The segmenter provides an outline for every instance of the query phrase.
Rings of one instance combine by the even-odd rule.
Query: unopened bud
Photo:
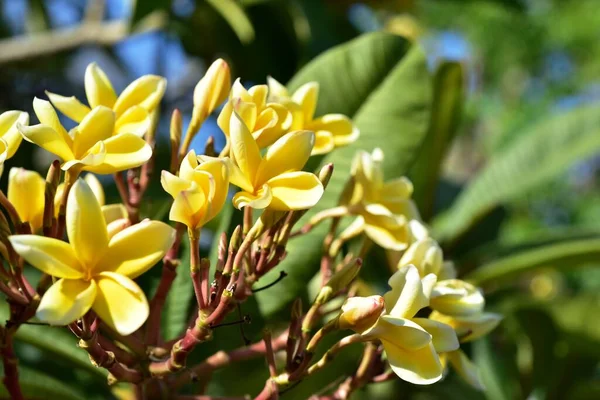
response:
[[[319,180],[320,180],[324,188],[326,188],[329,182],[334,170],[334,166],[333,163],[329,163],[324,166],[321,169],[318,175]]]
[[[303,311],[303,306],[301,298],[296,298],[292,305],[292,310],[291,315],[293,320],[298,320],[302,317]]]
[[[338,318],[338,325],[339,329],[350,329],[356,331],[357,333],[361,333],[370,328],[376,323],[385,308],[385,305],[383,297],[378,295],[366,297],[350,297],[342,306],[342,311]]]
[[[435,310],[444,314],[452,316],[462,316],[478,314],[483,310],[485,303],[485,299],[479,290],[473,285],[464,281],[456,279],[441,281],[435,285],[430,298],[430,307]]]
[[[213,136],[209,136],[205,143],[204,155],[212,157],[217,157],[218,155],[215,150],[215,143],[214,138]]]
[[[357,186],[356,184],[356,180],[354,176],[350,176],[348,180],[347,180],[341,193],[338,201],[338,205],[342,205],[345,206],[349,205],[354,204],[354,200],[357,196],[355,194]]]
[[[229,66],[223,59],[217,59],[207,70],[203,78],[199,81],[194,90],[193,102],[194,106],[192,120],[191,124],[198,127],[203,123],[205,118],[213,112],[217,106],[224,102],[227,98],[231,87],[231,78]]]
[[[231,236],[229,245],[230,251],[232,251],[236,252],[241,244],[242,236],[242,229],[240,225],[238,225],[234,230]]]
[[[177,170],[179,161],[178,156],[179,149],[181,141],[182,133],[182,117],[181,112],[177,109],[175,109],[172,114],[170,128],[171,159],[171,173]]]
[[[416,266],[421,276],[423,277],[431,273],[438,275],[442,269],[443,261],[443,255],[442,250],[435,240],[427,237],[426,239],[417,241],[410,245],[399,261],[398,268],[411,264]]]
[[[60,167],[60,163],[58,160],[54,160],[50,166],[48,170],[46,178],[46,182],[56,191],[57,188],[60,182],[61,177],[61,173],[62,171]]]
[[[334,274],[326,284],[320,291],[315,300],[315,303],[321,305],[328,301],[333,296],[340,291],[348,287],[348,285],[352,282],[359,272],[362,265],[362,260],[357,258],[346,264],[343,268],[336,272]]]

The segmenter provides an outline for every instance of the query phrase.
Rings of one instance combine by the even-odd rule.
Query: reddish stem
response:
[[[18,371],[18,360],[14,352],[13,343],[13,338],[14,330],[0,327],[0,352],[4,369],[4,374],[3,383],[5,386],[12,399],[19,400],[25,399],[24,398],[19,382]]]

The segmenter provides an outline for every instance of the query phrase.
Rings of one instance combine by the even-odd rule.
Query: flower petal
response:
[[[193,98],[194,108],[198,109],[197,113],[200,113],[202,119],[207,117],[220,104],[226,100],[231,86],[231,73],[228,65],[223,59],[217,59],[210,66],[203,77],[198,83],[195,88]]]
[[[237,165],[245,177],[254,185],[257,173],[262,160],[258,146],[255,140],[239,115],[234,112],[231,117],[230,124],[230,129],[231,151]]]
[[[198,171],[206,172],[212,177],[214,192],[210,200],[210,208],[209,213],[205,218],[205,222],[214,217],[219,213],[224,205],[227,198],[229,186],[229,170],[227,164],[227,162],[221,159],[216,159],[200,164],[197,168]]]
[[[410,231],[405,217],[391,214],[379,213],[374,209],[379,205],[370,204],[365,207],[365,212],[359,213],[365,220],[365,231],[369,238],[377,244],[385,249],[394,250],[402,250],[406,248],[410,239]]]
[[[309,82],[299,87],[292,96],[293,101],[300,105],[302,109],[306,123],[312,121],[316,108],[319,90],[319,86],[317,82]]]
[[[338,147],[350,144],[357,140],[359,136],[359,131],[349,118],[342,114],[328,114],[313,120],[305,128],[314,131],[325,131],[330,132],[333,138],[335,146]]]
[[[104,218],[107,225],[113,222],[118,220],[127,218],[128,214],[125,206],[119,203],[120,204],[115,204],[105,205],[101,207]]]
[[[395,273],[390,278],[388,282],[392,289],[384,295],[387,310],[389,315],[399,318],[411,318],[421,309],[428,306],[429,300],[426,293],[418,271],[414,265],[409,265],[401,268]]]
[[[272,178],[288,172],[297,171],[301,171],[310,156],[314,144],[315,138],[314,133],[310,131],[295,131],[287,134],[276,141],[268,150],[260,167],[255,181],[262,184]]]
[[[108,249],[102,257],[95,270],[100,272],[105,271],[115,272],[133,279],[142,274],[152,267],[164,256],[175,240],[175,230],[164,222],[146,220],[129,227],[116,234],[109,242]]]
[[[286,211],[291,210],[303,210],[313,207],[320,199],[324,193],[324,189],[322,183],[314,174],[300,171],[301,172],[290,172],[282,174],[270,179],[267,183],[271,189],[273,200],[269,207],[274,210]]]
[[[63,114],[72,120],[80,123],[91,110],[89,107],[83,104],[74,96],[69,97],[63,96],[46,91],[46,93],[52,104],[55,107]]]
[[[478,314],[482,312],[485,305],[485,300],[482,294],[476,287],[469,283],[458,279],[448,279],[450,280],[441,281],[436,284],[431,295],[430,307],[444,314],[455,316],[462,316]]]
[[[104,141],[106,149],[106,155],[103,163],[87,170],[100,174],[108,174],[140,166],[149,160],[152,155],[152,149],[144,140],[131,133],[124,133],[112,137]]]
[[[75,279],[83,278],[84,274],[75,253],[69,244],[61,240],[33,235],[13,235],[8,237],[15,251],[30,264],[46,274],[60,278]]]
[[[87,183],[101,206],[104,206],[105,202],[105,196],[103,187],[101,183],[95,175],[91,173],[87,173],[84,177],[85,182]]]
[[[268,185],[266,183],[261,189],[256,192],[256,194],[250,193],[242,190],[236,193],[233,197],[232,201],[234,206],[238,209],[240,209],[247,206],[256,209],[263,209],[269,206],[273,198],[271,191]]]
[[[195,229],[201,224],[209,206],[206,196],[206,193],[198,189],[197,185],[194,184],[191,189],[182,191],[174,197],[174,201],[171,207],[169,217],[170,220],[183,223],[191,229]]]
[[[120,274],[109,272],[104,272],[95,277],[98,288],[98,292],[92,308],[105,323],[120,334],[125,336],[134,332],[143,325],[147,318],[149,313],[149,308],[147,299],[144,293],[134,281]]]
[[[227,157],[222,158],[212,157],[201,155],[197,157],[201,163],[206,162],[212,160],[219,159],[224,160],[226,164],[228,169],[229,181],[234,185],[240,188],[245,191],[252,192],[254,189],[252,183],[248,179],[241,171],[239,167],[235,164],[231,158]]]
[[[398,265],[399,268],[403,266],[411,264],[417,267],[421,276],[425,276],[430,273],[436,274],[437,275],[441,270],[443,262],[443,253],[436,241],[430,238],[424,238],[426,239],[416,241],[412,243],[399,260]]]
[[[97,106],[102,105],[111,108],[114,106],[116,99],[116,95],[111,83],[104,71],[95,63],[90,63],[86,69],[85,74],[85,89],[89,105],[93,108]]]
[[[401,318],[397,318],[387,315],[383,315],[377,322],[373,328],[363,333],[363,336],[373,337],[388,341],[406,350],[417,350],[429,345],[432,341],[432,335],[416,323],[408,319]]]
[[[46,125],[38,124],[40,125],[28,126],[18,125],[18,128],[24,139],[39,146],[61,158],[64,161],[72,160],[74,157],[69,144],[52,128]]]
[[[66,130],[61,123],[56,112],[52,106],[50,102],[40,99],[36,97],[33,102],[33,106],[35,113],[39,120],[42,125],[48,126],[54,130],[63,140],[70,148],[72,145],[72,140]]]
[[[9,172],[8,190],[7,195],[9,202],[13,204],[21,220],[30,224],[32,232],[35,232],[42,227],[45,202],[45,192],[46,182],[37,172],[13,167]]]
[[[84,169],[88,171],[99,172],[95,169],[103,163],[106,157],[106,149],[105,145],[103,141],[99,141],[91,148],[86,152],[83,158],[79,159],[75,159],[64,163],[61,167],[62,170],[67,171],[71,168],[75,168]]]
[[[73,150],[76,158],[81,158],[91,148],[98,142],[110,138],[113,134],[115,119],[113,111],[105,106],[99,106],[92,109],[80,123],[75,131]]]
[[[140,106],[144,108],[148,111],[153,111],[160,102],[166,89],[167,82],[165,78],[155,75],[146,75],[137,79],[127,86],[117,99],[113,108],[117,116],[121,116],[130,108],[134,106]]]
[[[29,121],[29,115],[24,112],[11,110],[0,114],[0,137],[5,140],[7,145],[6,154],[7,159],[12,157],[16,152],[22,140],[22,136],[17,128],[17,124],[28,125]]]
[[[272,101],[278,101],[278,98],[288,98],[290,97],[286,87],[279,82],[271,76],[267,76],[267,83],[269,91],[269,98]]]
[[[319,155],[326,154],[330,152],[335,148],[335,144],[333,135],[327,131],[319,130],[315,132],[315,143],[311,153],[311,155]]]
[[[174,175],[167,171],[163,170],[161,174],[161,183],[164,190],[168,193],[174,198],[182,191],[190,189],[192,184],[190,181]]]
[[[67,203],[66,228],[69,240],[77,257],[86,270],[91,269],[103,255],[108,247],[108,237],[106,227],[106,223],[103,216],[100,205],[89,185],[82,179],[78,179],[69,192]]]
[[[449,325],[454,329],[459,340],[462,343],[470,342],[488,334],[490,332],[500,323],[503,318],[500,314],[486,312],[477,315],[463,316],[449,316],[438,312],[434,310],[431,314],[429,318]]]
[[[432,344],[417,350],[406,350],[388,341],[384,340],[382,343],[389,363],[394,373],[402,379],[413,384],[424,385],[435,383],[442,378],[443,369],[438,356]]]
[[[39,319],[52,325],[66,325],[71,323],[85,315],[91,307],[97,294],[97,287],[94,281],[88,281],[77,279],[60,279],[49,288],[43,296],[38,307],[36,314]]]
[[[432,341],[437,353],[443,353],[453,351],[459,349],[459,342],[453,328],[446,324],[426,318],[413,318],[412,321],[416,323],[426,330],[432,337]]]
[[[462,350],[457,350],[447,354],[448,359],[450,363],[457,373],[469,384],[476,389],[481,391],[485,390],[485,386],[481,380],[479,376],[479,371],[476,365],[473,363],[471,361]]]
[[[131,133],[139,137],[143,137],[148,130],[151,124],[151,118],[149,112],[144,108],[140,106],[132,106],[123,113],[116,121],[114,129],[116,134],[127,133]]]

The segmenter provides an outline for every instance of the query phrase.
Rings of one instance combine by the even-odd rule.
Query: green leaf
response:
[[[176,275],[171,288],[167,296],[163,310],[162,317],[163,332],[166,340],[174,339],[184,331],[188,322],[190,304],[194,295],[193,284],[191,279],[189,266],[190,262],[190,249],[187,234],[183,234],[180,253],[180,262],[176,269]]]
[[[505,343],[503,347],[493,346],[491,342],[491,338],[488,336],[473,342],[472,346],[473,360],[479,370],[479,373],[485,387],[485,393],[488,400],[509,400],[522,398],[519,394],[520,390],[519,383],[516,376],[518,370],[514,359],[516,350],[510,343]]]
[[[434,76],[434,96],[430,127],[418,157],[410,171],[409,175],[414,185],[414,191],[413,198],[418,206],[423,219],[427,221],[432,217],[436,190],[438,183],[442,161],[458,129],[464,105],[464,72],[461,64],[456,62],[444,62],[438,68]]]
[[[19,382],[24,396],[28,399],[50,399],[73,400],[85,400],[88,398],[83,394],[67,384],[57,379],[36,370],[19,366]],[[9,395],[4,385],[0,385],[0,398],[9,398]]]
[[[553,116],[538,123],[523,133],[500,153],[494,156],[468,187],[462,193],[450,209],[434,220],[433,233],[441,241],[452,242],[469,230],[476,222],[496,205],[510,201],[526,194],[539,185],[565,171],[568,166],[595,154],[600,150],[600,107],[596,105],[582,107]]]
[[[349,146],[338,149],[323,160],[334,164],[334,172],[325,194],[321,200],[307,215],[335,206],[346,181],[353,157],[358,149],[370,151],[379,145],[388,152],[383,168],[388,179],[405,174],[413,161],[427,131],[431,102],[431,80],[427,68],[425,56],[419,46],[410,47],[408,41],[398,36],[379,32],[365,35],[326,52],[311,62],[294,77],[288,86],[293,90],[305,82],[318,81],[321,87],[316,116],[334,112],[351,116],[361,131],[360,140]],[[298,296],[306,296],[306,284],[317,270],[327,223],[307,235],[291,240],[288,246],[288,254],[280,268],[288,272],[288,277],[273,287],[256,295],[262,312],[267,315],[277,311],[284,305]],[[265,283],[277,278],[279,271],[273,271],[264,278]]]
[[[247,44],[253,41],[255,36],[255,32],[252,23],[244,11],[242,7],[233,0],[207,0],[208,3],[212,5],[219,14],[224,18],[243,44]]]
[[[590,239],[576,240],[553,244],[545,246],[540,246],[534,249],[516,253],[489,263],[481,267],[463,278],[479,285],[492,281],[496,284],[504,280],[540,267],[571,268],[576,265],[597,261],[600,256],[600,237]]]
[[[92,365],[87,352],[77,346],[77,338],[64,328],[48,326],[28,325],[19,326],[15,336],[16,340],[22,342],[26,343],[45,351],[74,364],[78,367],[92,373],[96,376],[106,377],[107,373],[104,369],[98,368]],[[4,301],[0,306],[0,321],[4,322],[9,318],[8,307]]]

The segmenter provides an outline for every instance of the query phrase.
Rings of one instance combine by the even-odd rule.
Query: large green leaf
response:
[[[332,162],[335,169],[326,193],[319,203],[307,216],[324,209],[335,206],[348,175],[354,153],[360,149],[370,151],[376,147],[382,147],[387,153],[384,169],[387,177],[391,178],[405,174],[415,157],[427,130],[429,119],[432,93],[430,76],[427,68],[425,56],[418,46],[411,47],[404,38],[380,32],[366,35],[326,52],[311,62],[294,77],[289,86],[293,90],[303,83],[316,80],[320,85],[320,93],[317,115],[336,112],[352,116],[362,135],[356,143],[337,150],[325,158],[323,162]],[[325,224],[308,235],[292,240],[288,246],[288,255],[281,267],[290,275],[273,287],[257,294],[261,311],[266,314],[272,313],[294,298],[306,294],[306,284],[318,269],[318,261],[326,228]],[[279,271],[274,271],[263,280],[267,282],[276,279]]]
[[[515,358],[516,350],[511,343],[504,343],[502,347],[496,346],[492,343],[492,339],[488,336],[475,341],[472,345],[473,360],[479,371],[480,376],[485,387],[485,394],[488,400],[509,400],[521,398],[520,393],[520,387],[516,376],[518,372]]]
[[[107,376],[106,370],[93,366],[86,351],[77,346],[77,338],[64,328],[48,326],[28,325],[26,324],[19,327],[15,336],[16,340],[22,342],[26,343],[50,353],[55,357],[68,361],[81,368],[103,378]],[[9,317],[8,308],[5,301],[0,304],[0,320],[3,324]]]
[[[495,206],[522,196],[541,184],[563,172],[569,166],[600,151],[600,108],[597,104],[579,108],[556,115],[536,124],[514,141],[503,151],[495,156],[462,193],[451,208],[433,222],[434,234],[440,241],[452,242],[467,231],[483,216]]]
[[[492,281],[496,284],[506,279],[522,273],[528,272],[539,267],[571,268],[575,265],[597,261],[600,257],[600,238],[596,238],[568,241],[561,243],[555,243],[545,246],[540,246],[532,250],[529,250],[510,255],[492,262],[481,267],[464,277],[466,279],[478,285],[484,284]]]
[[[50,399],[73,400],[84,400],[88,398],[83,394],[66,383],[36,370],[19,366],[19,383],[24,396],[28,399]],[[0,385],[0,398],[8,398],[9,395],[4,385]]]
[[[431,121],[428,133],[418,156],[410,171],[409,175],[414,185],[414,192],[413,197],[421,213],[422,218],[427,221],[433,214],[433,210],[436,190],[438,183],[441,164],[448,148],[458,129],[464,102],[464,75],[462,65],[456,62],[444,62],[438,68],[434,76],[434,91],[433,106],[431,114]]]

